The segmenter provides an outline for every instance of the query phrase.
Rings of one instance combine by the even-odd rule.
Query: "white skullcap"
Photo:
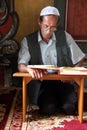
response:
[[[43,8],[40,13],[40,16],[48,15],[52,15],[50,14],[60,16],[60,14],[57,8],[52,6],[48,6],[44,8]]]

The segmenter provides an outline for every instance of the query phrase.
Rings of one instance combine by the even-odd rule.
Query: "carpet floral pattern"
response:
[[[13,102],[14,98],[16,94],[16,90],[14,89],[9,89],[11,90],[5,89],[1,89],[0,92],[0,130],[3,130],[8,118],[11,106]]]
[[[84,112],[83,118],[83,122],[81,125],[80,123],[77,116],[69,116],[63,115],[58,113],[53,116],[44,116],[39,114],[38,109],[40,109],[36,106],[33,106],[27,107],[26,122],[22,123],[22,96],[21,89],[17,90],[16,89],[16,94],[14,94],[14,97],[12,105],[9,105],[11,109],[9,111],[7,115],[6,113],[7,109],[6,108],[6,103],[1,104],[1,101],[0,104],[0,130],[87,130],[87,112]],[[6,118],[6,114],[8,118],[4,119],[4,118],[5,116]],[[87,105],[84,106],[86,106],[85,110],[87,110]],[[87,96],[85,93],[85,98],[87,98]],[[6,120],[6,122],[2,123],[4,121],[2,120]],[[9,97],[12,101],[12,98],[10,98],[10,95]],[[86,103],[87,104],[85,99],[85,103],[84,104]],[[12,93],[12,90],[11,93],[9,95]],[[4,127],[1,127],[2,126]]]

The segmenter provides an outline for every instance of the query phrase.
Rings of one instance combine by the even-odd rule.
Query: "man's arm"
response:
[[[27,65],[23,64],[18,64],[18,70],[21,72],[28,72],[28,68]]]
[[[27,66],[28,65],[22,64],[18,64],[18,70],[21,72],[29,72],[27,73],[31,74],[32,78],[37,78],[41,79],[43,77],[43,73],[42,70],[38,69],[32,69]]]

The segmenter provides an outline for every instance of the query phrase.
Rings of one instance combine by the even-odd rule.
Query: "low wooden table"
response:
[[[66,74],[59,73],[61,74],[47,74],[43,75],[42,81],[43,80],[73,80],[79,85],[78,90],[78,117],[81,124],[83,120],[83,101],[84,87],[84,79],[87,75],[87,72],[83,73],[81,71],[81,75],[79,72],[79,74],[76,72],[72,74],[64,73]],[[26,96],[27,98],[27,85],[32,79],[31,75],[29,73],[25,73],[17,72],[13,74],[13,76],[20,77],[24,78],[23,79],[22,84],[22,91],[23,101],[22,99],[23,107],[22,105],[23,109],[23,122],[27,121],[26,120],[26,115],[27,101]],[[33,80],[37,80],[39,79],[35,79]]]

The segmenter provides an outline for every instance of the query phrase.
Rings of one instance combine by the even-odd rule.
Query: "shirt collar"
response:
[[[40,43],[42,40],[42,38],[40,34],[40,31],[38,31],[38,42]],[[51,40],[56,42],[56,37],[54,32],[51,39]]]

